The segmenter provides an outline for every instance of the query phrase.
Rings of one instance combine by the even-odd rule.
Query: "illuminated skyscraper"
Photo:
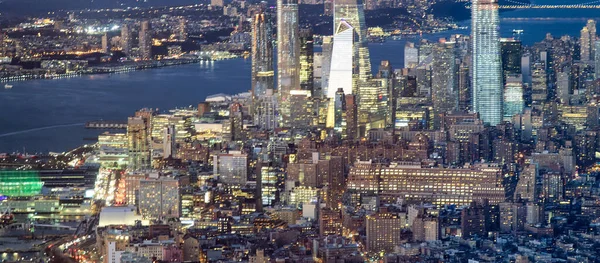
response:
[[[300,51],[299,30],[298,25],[299,21],[298,16],[298,0],[277,0],[277,59],[278,79],[279,111],[283,127],[289,123],[290,113],[290,103],[289,101],[290,91],[300,89]]]
[[[132,45],[132,40],[131,29],[129,25],[125,24],[121,26],[121,48],[122,52],[129,56],[131,55]]]
[[[273,51],[272,36],[272,32],[270,18],[264,11],[255,15],[252,22],[252,87],[253,103],[254,107],[253,114],[255,114],[256,108],[260,103],[258,100],[265,97],[268,89],[274,89]]]
[[[504,120],[510,121],[514,115],[522,113],[525,105],[524,98],[523,84],[520,77],[509,77],[506,84],[505,84],[503,112],[504,112]]]
[[[110,52],[110,45],[109,38],[107,33],[106,33],[102,36],[101,40],[102,44],[102,52]]]
[[[346,101],[345,99],[345,95],[343,91],[344,90],[340,88],[336,93],[334,100],[334,119],[335,117],[334,126],[334,131],[341,136],[346,133],[345,132],[346,125],[345,120],[346,107],[345,103]]]
[[[353,94],[354,88],[353,76],[356,69],[356,64],[354,63],[356,55],[353,48],[352,49],[356,34],[351,25],[346,20],[340,20],[335,31],[331,59],[329,79],[329,85],[327,89],[327,98],[335,98],[335,95],[338,89],[342,88],[345,95],[346,94]]]
[[[311,29],[302,29],[299,34],[300,40],[300,88],[303,90],[307,90],[311,92],[311,95],[314,95],[314,84],[313,80],[314,72],[313,73],[314,45],[313,34]]]
[[[169,217],[180,217],[180,205],[179,182],[177,179],[167,178],[162,177],[160,178],[152,178],[140,181],[139,195],[140,193],[139,208],[140,212],[143,218],[148,220],[157,219],[163,219]]]
[[[347,22],[354,30],[356,34],[356,38],[353,45],[354,52],[356,56],[353,60],[355,68],[355,79],[353,79],[353,89],[351,93],[344,89],[344,94],[356,94],[358,102],[359,125],[364,125],[368,122],[371,115],[377,113],[377,109],[372,102],[378,98],[371,98],[377,95],[380,88],[380,83],[369,81],[372,76],[370,59],[368,47],[367,30],[364,13],[363,0],[334,0],[334,32],[338,32],[339,22],[343,20]],[[328,92],[328,94],[336,93],[338,87],[333,86],[333,90]],[[334,46],[336,45],[334,38]]]
[[[413,68],[417,66],[419,62],[419,51],[412,42],[407,42],[404,48],[404,68]]]
[[[148,134],[147,125],[145,121],[142,117],[129,117],[128,122],[127,130],[128,144],[129,168],[132,170],[145,169],[150,166],[150,153],[148,139]]]
[[[502,102],[503,96],[501,53],[499,38],[499,21],[497,0],[472,0],[472,44],[473,60],[472,79],[473,95],[472,99],[473,105],[473,110],[479,113],[483,121],[492,125],[496,125],[502,121]]]
[[[501,57],[502,61],[503,77],[505,81],[508,75],[517,74],[521,74],[521,66],[522,52],[521,41],[511,38],[501,38]]]
[[[446,112],[458,110],[458,102],[459,94],[457,86],[455,54],[455,42],[447,42],[445,43],[441,43],[434,47],[433,53],[432,74],[432,96],[434,115],[434,127],[439,128],[439,115]]]
[[[145,20],[141,24],[139,34],[139,46],[140,58],[146,60],[151,59],[152,57],[152,50],[151,52],[152,44],[152,39],[151,26],[150,21]]]
[[[588,20],[586,26],[581,30],[580,43],[580,57],[581,61],[588,63],[592,61],[594,57],[595,43],[596,38],[597,40],[596,29],[596,24],[594,20]]]
[[[328,109],[327,123],[327,127],[334,128],[336,120],[335,117],[335,100],[337,91],[341,89],[344,94],[353,94],[354,80],[356,65],[354,62],[356,56],[355,49],[352,49],[356,34],[352,26],[342,19],[338,24],[334,37],[331,60],[329,79],[329,86],[327,89],[327,97],[330,101]]]

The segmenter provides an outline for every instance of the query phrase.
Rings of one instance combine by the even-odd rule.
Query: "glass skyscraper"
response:
[[[363,0],[334,0],[334,32],[336,32],[340,21],[343,20],[353,27],[356,34],[356,39],[353,46],[356,56],[353,60],[355,67],[352,93],[348,93],[345,89],[344,94],[356,94],[358,101],[359,123],[364,124],[368,122],[371,115],[377,113],[377,109],[371,102],[377,99],[369,96],[377,96],[380,87],[375,82],[369,81],[372,77],[369,51],[368,47],[367,30],[364,13]],[[335,93],[338,87],[334,87],[330,86],[333,90],[329,94]]]
[[[499,21],[497,0],[472,0],[472,46],[473,58],[472,80],[473,94],[472,98],[473,106],[473,110],[479,113],[482,120],[491,125],[496,125],[502,121],[502,112],[503,108],[502,104],[503,96],[501,53],[499,38]]]
[[[290,103],[289,99],[291,90],[300,90],[300,47],[298,21],[298,0],[277,0],[277,55],[278,81],[279,111],[281,118],[282,126],[286,126],[289,122],[290,118]]]
[[[338,25],[335,31],[331,59],[329,78],[329,85],[327,91],[327,96],[330,100],[330,104],[328,108],[328,116],[327,127],[334,128],[335,118],[334,116],[335,112],[334,102],[338,90],[342,90],[344,94],[353,94],[354,82],[354,75],[356,63],[354,63],[356,56],[356,51],[353,47],[356,37],[356,33],[351,25],[344,20],[340,20],[337,24]]]
[[[252,24],[252,96],[254,108],[260,104],[259,99],[265,97],[268,89],[274,89],[273,51],[272,32],[269,16],[263,12],[264,13],[255,14]]]

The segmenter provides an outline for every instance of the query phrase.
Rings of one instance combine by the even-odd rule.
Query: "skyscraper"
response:
[[[146,60],[151,59],[152,57],[151,49],[152,47],[152,43],[151,26],[150,21],[145,20],[141,24],[139,34],[139,46],[140,58]]]
[[[121,28],[121,48],[122,52],[129,56],[131,56],[132,42],[132,38],[130,25],[124,24]]]
[[[264,11],[255,15],[252,22],[252,84],[253,114],[255,114],[256,108],[260,103],[259,99],[265,97],[268,89],[274,89],[273,51],[272,38],[272,32],[270,18]]]
[[[504,116],[504,120],[510,121],[514,115],[522,113],[525,105],[524,99],[524,95],[523,84],[520,76],[518,77],[508,77],[505,85],[503,111]]]
[[[433,49],[432,78],[432,96],[434,115],[434,126],[439,129],[439,115],[446,112],[458,110],[458,101],[459,95],[457,86],[455,52],[455,42],[446,42],[444,43],[440,43]]]
[[[353,89],[351,93],[344,90],[344,94],[356,94],[358,102],[359,125],[363,126],[369,122],[371,115],[377,113],[377,107],[373,107],[374,103],[369,103],[377,100],[371,96],[377,96],[380,87],[377,82],[369,81],[372,76],[370,58],[368,47],[367,30],[364,13],[363,0],[334,0],[334,32],[338,32],[339,24],[344,19],[353,29],[356,34],[356,39],[353,45],[353,49],[356,56],[353,61],[356,68],[354,72],[355,76],[353,80]],[[335,93],[339,87],[333,87],[333,90],[328,92],[328,94]],[[334,46],[336,45],[334,38]]]
[[[314,73],[313,69],[314,55],[314,45],[313,34],[312,29],[303,29],[299,31],[300,45],[300,89],[310,91],[312,96],[314,93],[314,84],[313,79]]]
[[[110,52],[110,45],[109,38],[107,33],[106,33],[102,36],[101,40],[102,44],[102,52]]]
[[[595,55],[594,53],[595,47],[595,42],[597,38],[596,31],[596,24],[594,20],[588,20],[586,26],[581,30],[580,43],[580,57],[581,61],[587,63],[591,62]]]
[[[148,142],[148,135],[147,124],[143,117],[129,117],[128,122],[127,130],[128,144],[129,168],[132,170],[144,169],[150,167],[150,152]]]
[[[334,33],[334,38],[331,59],[329,79],[329,86],[327,89],[327,98],[335,98],[335,95],[338,89],[342,88],[345,94],[353,94],[354,89],[353,74],[356,70],[354,61],[355,61],[356,54],[352,48],[355,41],[356,35],[351,25],[345,20],[338,21],[338,25]]]
[[[166,158],[175,158],[176,149],[175,130],[175,125],[169,125],[164,128],[163,143],[163,157]]]
[[[496,125],[502,121],[502,104],[503,94],[501,56],[501,52],[499,38],[499,21],[497,0],[472,0],[472,46],[473,58],[472,80],[473,94],[472,98],[473,106],[473,110],[479,113],[483,121],[492,125]]]
[[[521,41],[515,39],[509,38],[501,38],[501,53],[502,63],[503,77],[505,81],[508,75],[517,74],[521,74],[521,62],[522,54]]]
[[[298,25],[299,21],[298,16],[298,0],[277,0],[277,58],[278,80],[279,112],[281,117],[281,121],[284,127],[289,122],[290,114],[290,103],[289,101],[290,91],[300,89],[300,51],[299,30]]]

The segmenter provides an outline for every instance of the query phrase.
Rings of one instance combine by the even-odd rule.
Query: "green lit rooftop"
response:
[[[43,184],[39,177],[39,173],[35,171],[26,171],[4,170],[0,170],[0,195],[11,197],[21,197],[34,196],[40,194]]]

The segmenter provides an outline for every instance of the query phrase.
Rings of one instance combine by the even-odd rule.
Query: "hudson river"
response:
[[[124,120],[138,109],[145,107],[158,108],[162,110],[193,105],[203,101],[209,95],[219,93],[231,94],[248,91],[250,87],[250,60],[234,59],[201,64],[196,64],[109,75],[91,75],[66,79],[14,82],[12,90],[0,87],[0,153],[23,152],[31,153],[52,151],[59,152],[65,151],[89,143],[83,139],[96,137],[102,131],[84,129],[84,122],[96,120]],[[600,18],[599,10],[539,10],[525,9],[503,13],[500,30],[503,37],[511,37],[513,29],[521,29],[525,31],[521,38],[527,46],[543,39],[548,32],[555,36],[569,35],[577,37],[587,18]],[[403,62],[403,48],[406,41],[418,41],[418,39],[405,39],[381,43],[370,43],[370,49],[373,66],[375,70],[382,59],[390,60],[393,67],[400,68]],[[454,34],[469,34],[469,30],[456,30],[422,37],[434,40]],[[468,27],[470,22],[466,21],[460,24]]]

